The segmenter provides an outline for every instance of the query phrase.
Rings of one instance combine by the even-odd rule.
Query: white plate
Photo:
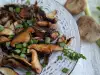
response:
[[[42,7],[44,11],[48,12],[47,13],[54,10],[57,10],[57,16],[56,16],[58,20],[57,22],[58,28],[58,30],[63,34],[67,36],[65,37],[74,37],[74,39],[72,41],[70,46],[68,47],[78,52],[80,52],[80,40],[79,33],[77,25],[75,21],[69,12],[62,6],[58,3],[53,0],[37,0],[38,4],[38,5]],[[68,68],[69,70],[70,71],[66,74],[72,73],[71,72],[74,68],[77,62],[78,61],[73,61],[67,58],[63,57],[63,60],[57,61],[57,56],[61,55],[63,56],[61,52],[56,52],[58,53],[54,53],[50,56],[49,60],[49,64],[43,69],[41,74],[39,75],[67,75],[61,72],[62,68]],[[24,0],[0,0],[0,5],[2,5],[10,3],[24,4],[26,1]],[[25,71],[23,70],[22,72],[20,69],[19,73],[20,71],[20,75],[25,75]],[[30,0],[32,5],[33,4],[34,4],[36,0]]]

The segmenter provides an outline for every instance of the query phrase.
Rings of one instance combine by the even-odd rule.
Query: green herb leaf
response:
[[[27,4],[29,5],[30,4],[30,0],[27,0],[26,3]]]
[[[77,60],[81,58],[84,59],[86,59],[85,55],[84,57],[83,54],[78,53],[70,49],[65,49],[63,50],[64,56],[66,56],[72,60]]]
[[[9,38],[11,39],[15,36],[13,35],[9,35],[8,39]]]
[[[19,49],[17,49],[13,51],[16,53],[19,54],[21,53],[21,50]]]
[[[63,68],[62,71],[63,73],[67,73],[69,69],[65,68]]]
[[[1,24],[0,26],[0,31],[3,31],[4,29],[4,28]]]
[[[26,75],[32,75],[31,72],[26,72]]]
[[[100,12],[100,6],[99,6],[97,7],[96,7]]]
[[[46,67],[46,64],[43,63],[42,66],[43,68]]]
[[[20,8],[18,7],[16,7],[15,10],[16,13],[19,13],[20,12]]]
[[[22,48],[24,46],[21,44],[16,44],[15,47],[18,48]]]
[[[51,37],[46,37],[45,39],[45,43],[48,44],[50,44],[51,39],[49,38]]]
[[[58,56],[58,60],[62,60],[63,59],[62,56]]]

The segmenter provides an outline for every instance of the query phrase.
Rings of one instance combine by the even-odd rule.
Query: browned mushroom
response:
[[[60,34],[56,31],[52,33],[51,32],[51,37],[52,39],[56,39],[59,35]]]
[[[0,32],[0,35],[14,35],[13,29],[12,31],[10,28],[5,27],[3,31]]]
[[[67,0],[66,5],[65,3],[65,8],[68,9],[68,10],[70,13],[75,15],[80,13],[81,12],[85,10],[86,6],[86,1],[84,0]]]
[[[41,73],[42,69],[42,67],[39,61],[37,53],[34,49],[30,49],[32,54],[32,59],[31,63],[32,67],[37,73]]]
[[[50,19],[54,19],[57,13],[57,11],[55,10],[51,12],[46,14],[46,17]]]
[[[3,60],[5,55],[6,55],[2,50],[0,47],[0,68],[2,65],[2,60]]]
[[[27,30],[21,33],[18,33],[20,34],[16,36],[11,42],[11,46],[14,47],[16,43],[27,42],[29,42],[30,38],[30,33],[33,33],[34,31],[35,30],[31,27],[30,26]]]
[[[24,58],[14,54],[15,55],[8,56],[8,58],[13,58],[21,61],[25,63],[26,65],[30,66],[32,65],[28,62],[29,61]]]
[[[23,18],[29,18],[30,14],[29,12],[29,8],[27,6],[26,8],[22,8],[19,15]]]
[[[55,51],[62,51],[63,49],[63,48],[57,45],[47,44],[49,45],[45,44],[33,44],[29,46],[28,47],[28,48],[37,50],[38,51],[44,53],[49,54]]]
[[[0,36],[0,43],[2,43],[10,41],[10,39],[4,36]]]
[[[13,30],[15,30],[15,27],[20,24],[20,20],[16,21],[13,23],[12,20],[11,20],[7,21],[7,22],[4,26]]]
[[[17,72],[16,72],[13,70],[9,68],[3,67],[1,67],[0,70],[0,75],[18,75]]]
[[[40,26],[44,26],[42,27],[49,26],[51,23],[47,21],[46,21],[39,21],[36,23]]]
[[[8,58],[6,57],[2,59],[2,66],[7,65],[9,65],[15,68],[20,67],[26,69],[28,68],[25,66],[24,65],[13,58]]]
[[[50,29],[52,29],[56,30],[57,29],[57,25],[55,24],[50,24]]]
[[[6,22],[7,20],[8,22],[9,16],[5,16],[1,19],[0,20],[2,24]]]

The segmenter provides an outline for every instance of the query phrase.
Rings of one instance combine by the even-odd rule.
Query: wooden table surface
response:
[[[97,43],[91,43],[83,41],[81,41],[81,53],[85,55],[87,59],[88,60],[84,60],[80,59],[77,64],[74,70],[71,74],[72,75],[100,75],[100,48],[95,44]],[[100,23],[100,19],[97,19],[98,15],[100,15],[100,12],[96,9],[96,5],[97,7],[99,5],[100,7],[100,0],[88,0],[89,5],[90,9],[92,12],[93,17],[95,17],[95,19],[96,19],[98,23]],[[67,0],[55,0],[57,1],[62,5],[64,5],[66,1]],[[81,14],[77,16],[76,17],[82,16],[81,15]]]

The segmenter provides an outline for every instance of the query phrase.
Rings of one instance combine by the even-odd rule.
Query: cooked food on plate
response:
[[[55,53],[59,51],[59,52],[63,52],[65,56],[66,56],[73,60],[77,60],[80,58],[86,59],[85,58],[83,55],[73,51],[69,49],[67,49],[68,47],[66,46],[70,45],[71,41],[75,38],[69,37],[71,38],[66,38],[66,36],[62,35],[60,35],[60,32],[56,30],[57,28],[57,21],[56,17],[57,11],[55,10],[49,13],[45,13],[42,8],[40,8],[36,3],[33,5],[29,5],[31,6],[25,5],[15,5],[17,4],[4,5],[4,7],[1,7],[0,10],[0,45],[1,49],[0,58],[1,56],[0,62],[0,66],[2,67],[6,65],[9,65],[13,67],[14,68],[20,67],[26,69],[28,69],[29,68],[37,73],[41,73],[43,68],[42,65],[43,63],[40,62],[40,59],[44,59],[44,63],[46,58],[46,66],[49,61],[49,58],[46,57],[49,57],[51,53],[55,52]],[[16,72],[7,68],[0,68],[0,72],[4,72],[3,70],[5,69],[10,72],[14,73],[14,75],[16,75]]]

